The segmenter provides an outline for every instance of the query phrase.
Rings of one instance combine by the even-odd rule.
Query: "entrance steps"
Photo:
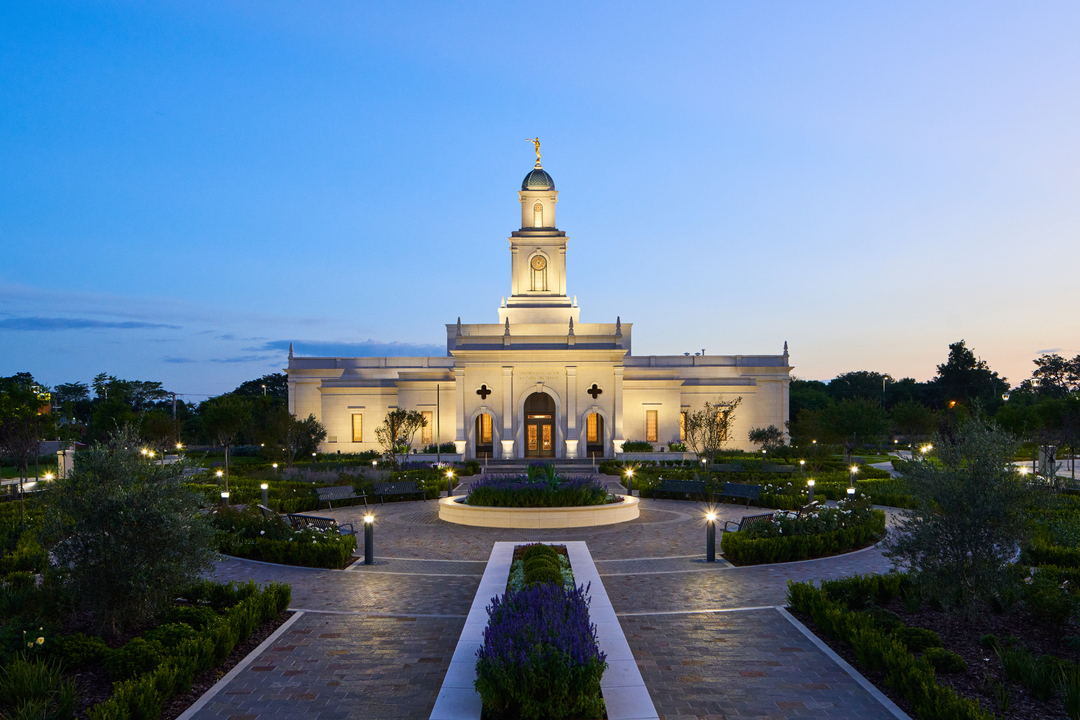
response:
[[[562,474],[582,474],[596,472],[597,466],[601,459],[528,458],[500,459],[492,459],[478,458],[479,462],[483,471],[487,473],[525,473],[529,465],[537,463],[551,464]]]

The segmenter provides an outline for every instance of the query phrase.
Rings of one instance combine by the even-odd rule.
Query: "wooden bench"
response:
[[[656,492],[663,492],[691,494],[696,494],[701,496],[702,500],[706,500],[706,483],[702,481],[667,479],[660,478],[660,484],[654,488],[654,498]]]
[[[719,498],[730,497],[746,499],[746,506],[747,508],[752,500],[760,506],[761,485],[756,485],[725,482],[719,494]]]
[[[747,516],[742,517],[740,521],[725,521],[724,532],[737,532],[745,530],[756,523],[771,522],[775,514],[770,512],[757,515]],[[736,526],[732,530],[731,526]]]
[[[321,532],[334,532],[344,535],[356,535],[356,531],[354,527],[351,523],[340,524],[332,518],[295,514],[288,514],[286,517],[293,529],[298,531],[310,529],[317,530]]]
[[[386,495],[410,494],[419,494],[421,499],[425,499],[425,494],[423,490],[419,488],[415,481],[397,481],[399,482],[379,483],[374,483],[374,490],[376,495],[380,498],[380,502],[385,503],[384,499]]]
[[[366,495],[362,494],[358,495],[355,490],[355,486],[351,485],[339,486],[321,487],[316,489],[318,497],[318,506],[321,510],[321,504],[326,501],[330,510],[332,508],[332,501],[338,501],[350,499],[364,499],[366,506]]]

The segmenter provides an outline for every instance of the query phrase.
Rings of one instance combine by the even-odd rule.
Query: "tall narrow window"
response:
[[[534,227],[540,228],[544,227],[543,218],[543,205],[540,203],[536,203],[533,208],[534,212]]]
[[[686,426],[687,412],[683,410],[680,414],[680,441],[686,441]]]
[[[362,414],[352,414],[352,442],[362,442]]]
[[[530,260],[531,278],[530,289],[533,291],[547,291],[547,259],[542,255],[536,255]]]
[[[479,416],[480,420],[480,433],[479,443],[484,444],[490,444],[493,442],[492,435],[492,416],[485,413]]]
[[[658,442],[658,410],[646,410],[646,442]]]
[[[598,424],[597,421],[599,414],[593,413],[587,417],[587,443],[595,443],[599,442]]]
[[[434,424],[432,411],[422,411],[422,414],[425,424],[421,431],[421,445],[427,445],[433,443],[433,430]]]

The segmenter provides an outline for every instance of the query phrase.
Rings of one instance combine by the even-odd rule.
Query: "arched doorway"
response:
[[[586,457],[604,457],[605,448],[604,419],[599,413],[592,413],[587,416],[586,421]]]
[[[532,458],[555,457],[555,429],[554,424],[556,408],[554,400],[545,393],[537,392],[527,398],[524,405],[525,421],[525,458]]]
[[[492,416],[486,413],[481,413],[476,417],[475,424],[475,458],[489,458],[493,457],[494,453],[493,429]]]

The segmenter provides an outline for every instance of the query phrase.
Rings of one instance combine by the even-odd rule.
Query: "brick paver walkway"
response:
[[[568,530],[510,530],[456,526],[439,520],[435,501],[375,505],[375,566],[354,565],[345,571],[305,569],[230,559],[217,563],[216,575],[223,579],[289,582],[293,587],[292,607],[306,612],[287,633],[234,677],[227,687],[193,715],[199,720],[252,720],[271,717],[366,718],[428,718],[494,541],[586,541],[662,718],[778,717],[885,718],[892,716],[771,606],[785,605],[786,581],[841,577],[857,573],[886,571],[890,566],[877,549],[800,563],[742,568],[704,562],[704,506],[693,502],[643,499],[640,519],[614,526]],[[319,512],[361,526],[362,506]],[[721,519],[738,519],[747,511],[736,504],[716,507]]]

